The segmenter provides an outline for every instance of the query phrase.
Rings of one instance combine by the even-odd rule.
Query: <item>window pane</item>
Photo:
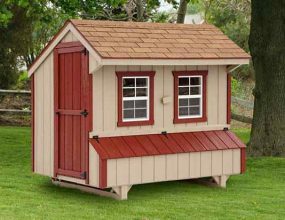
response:
[[[135,117],[138,118],[146,118],[147,116],[147,110],[145,109],[136,109],[135,112]]]
[[[179,106],[188,106],[188,99],[179,99]]]
[[[189,87],[182,87],[180,88],[179,89],[179,95],[189,95]]]
[[[147,78],[137,78],[136,81],[136,86],[139,87],[146,87],[147,85]]]
[[[136,91],[136,96],[147,96],[147,89],[145,88],[137,88]]]
[[[135,103],[135,107],[138,108],[146,108],[147,106],[147,101],[145,100],[136,100]]]
[[[192,106],[196,105],[200,105],[200,98],[190,98],[189,101],[189,105]]]
[[[135,95],[135,89],[123,89],[123,97],[134,97]]]
[[[189,112],[191,116],[196,115],[200,115],[200,107],[190,107],[189,110]]]
[[[197,95],[201,94],[200,89],[200,87],[191,87],[190,90],[190,95]]]
[[[123,104],[124,102],[124,107],[122,108],[127,109],[133,109],[134,107],[134,101],[124,101]]]
[[[123,78],[123,87],[134,87],[135,85],[135,79],[133,78]]]
[[[189,78],[188,77],[186,78],[182,77],[184,78],[179,78],[179,86],[188,86],[189,84]]]
[[[179,115],[182,116],[187,116],[188,114],[188,108],[187,107],[185,108],[186,107],[183,107],[179,108]]]
[[[122,111],[124,112],[124,119],[133,119],[134,117],[134,110],[126,110]]]
[[[201,81],[200,79],[202,78],[198,77],[191,77],[190,81],[191,85],[199,85],[201,84],[200,80]]]

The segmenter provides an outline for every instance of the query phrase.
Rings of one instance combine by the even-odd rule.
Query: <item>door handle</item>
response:
[[[82,116],[87,117],[88,113],[88,112],[85,108],[84,111],[80,112],[80,113]]]

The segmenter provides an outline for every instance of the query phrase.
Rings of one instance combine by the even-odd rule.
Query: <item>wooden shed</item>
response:
[[[29,75],[32,79],[33,138],[32,142],[33,162],[33,171],[38,174],[46,175],[64,186],[79,188],[125,200],[132,185],[154,182],[210,177],[221,186],[225,186],[229,176],[245,172],[245,145],[229,130],[230,124],[231,70],[241,65],[249,63],[250,56],[229,39],[222,32],[212,25],[166,24],[83,20],[69,20],[54,37],[29,69]]]

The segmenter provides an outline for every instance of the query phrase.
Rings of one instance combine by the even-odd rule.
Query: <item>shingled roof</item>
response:
[[[102,58],[113,59],[201,59],[249,59],[250,56],[213,25],[205,24],[178,24],[156,23],[130,22],[106,21],[84,20],[69,20]]]

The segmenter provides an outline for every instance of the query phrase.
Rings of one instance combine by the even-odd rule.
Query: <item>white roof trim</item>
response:
[[[102,59],[101,65],[143,65],[167,65],[165,66],[174,65],[234,65],[249,64],[250,59],[244,58],[246,59]]]
[[[73,33],[76,37],[83,45],[96,60],[99,63],[101,63],[101,58],[97,53],[90,45],[80,33],[73,25],[72,23],[69,23],[60,33],[54,40],[51,44],[47,46],[48,48],[41,54],[39,58],[32,66],[28,71],[28,76],[30,77],[38,68],[47,57],[53,50],[56,46],[64,37],[69,31]]]

